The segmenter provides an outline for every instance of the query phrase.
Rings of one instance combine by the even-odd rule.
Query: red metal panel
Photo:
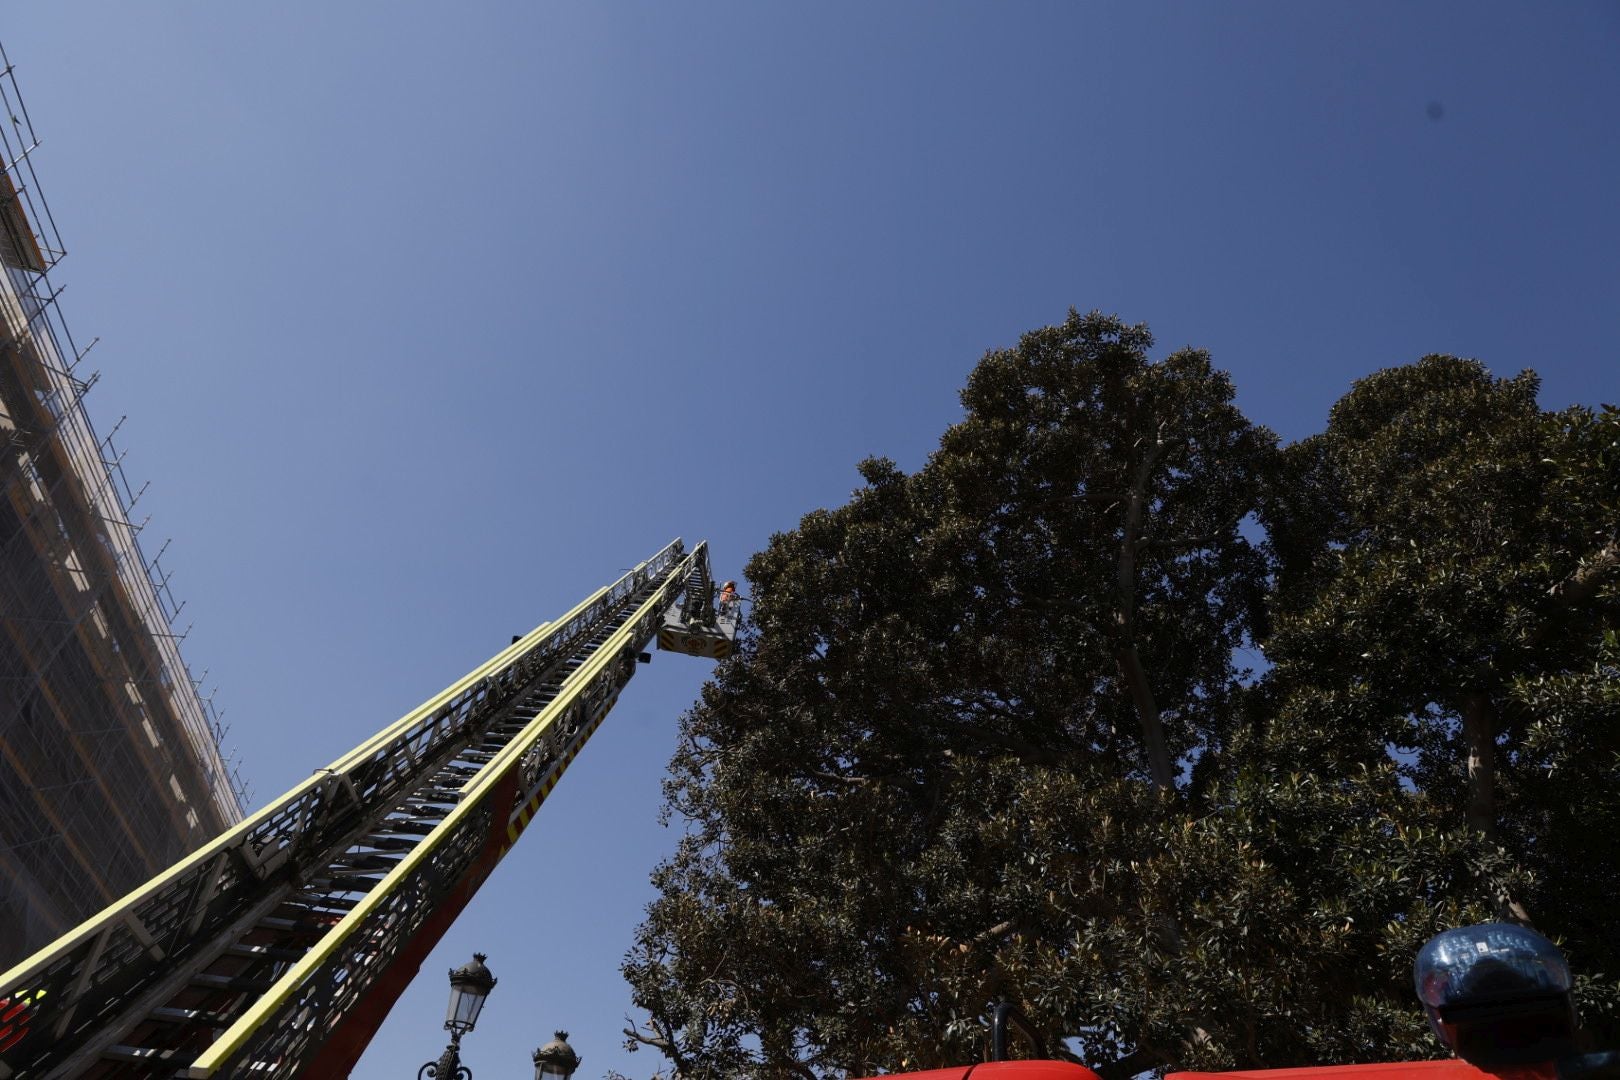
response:
[[[971,1066],[890,1075],[884,1080],[1101,1080],[1095,1072],[1076,1064],[1054,1061],[1019,1061],[988,1063]]]
[[[1019,1061],[989,1063],[978,1065],[971,1070],[971,1080],[1100,1080],[1099,1076],[1091,1070],[1074,1063],[1054,1061]]]
[[[1211,1073],[1193,1072],[1170,1073],[1163,1080],[1556,1080],[1556,1069],[1551,1062],[1524,1066],[1506,1066],[1486,1071],[1460,1060],[1443,1060],[1288,1068]]]
[[[1180,1072],[1168,1074],[1163,1080],[1557,1080],[1556,1068],[1550,1063],[1483,1070],[1460,1060],[1441,1060],[1216,1072]],[[1050,1061],[1019,1061],[982,1064],[975,1066],[890,1075],[884,1080],[1100,1080],[1095,1072],[1076,1064]]]

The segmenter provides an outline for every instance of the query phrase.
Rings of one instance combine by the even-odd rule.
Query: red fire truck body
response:
[[[1462,1060],[1448,1060],[1363,1064],[1218,1072],[1171,1072],[1163,1080],[1556,1080],[1557,1074],[1552,1062],[1484,1070]],[[1054,1061],[995,1062],[893,1075],[881,1080],[1101,1080],[1097,1073],[1078,1064]]]

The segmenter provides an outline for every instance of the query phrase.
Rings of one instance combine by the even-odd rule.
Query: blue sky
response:
[[[1436,351],[1479,357],[1502,375],[1535,367],[1547,406],[1620,400],[1620,64],[1620,8],[1612,4],[590,4],[490,3],[204,4],[18,4],[0,25],[43,145],[36,160],[71,256],[57,272],[68,320],[104,375],[88,403],[103,433],[122,415],[149,553],[167,536],[193,671],[207,670],[260,803],[677,535],[710,541],[722,575],[810,510],[846,499],[860,458],[879,453],[915,469],[959,410],[955,392],[980,355],[1078,306],[1150,323],[1163,350],[1199,344],[1234,375],[1245,411],[1289,439],[1314,432],[1353,378]],[[369,1080],[410,1075],[440,1049],[445,971],[481,948],[501,981],[466,1054],[479,1077],[529,1075],[528,1052],[565,1026],[593,1078],[611,1066],[646,1078],[657,1059],[618,1048],[628,995],[616,971],[671,835],[655,821],[676,721],[707,673],[701,661],[663,655],[641,673],[521,844],[424,968],[354,1075]]]

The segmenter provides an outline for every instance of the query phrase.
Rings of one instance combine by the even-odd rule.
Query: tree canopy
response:
[[[1437,355],[1361,379],[1335,407],[1324,432],[1287,447],[1235,407],[1232,381],[1197,349],[1154,360],[1146,327],[1076,312],[982,358],[962,393],[964,416],[916,474],[872,458],[846,505],[811,512],[747,563],[753,605],[739,656],[723,664],[684,720],[666,788],[667,812],[684,830],[624,966],[641,1015],[626,1034],[664,1054],[682,1077],[869,1074],[979,1060],[987,1015],[999,1000],[1018,1004],[1045,1036],[1114,1080],[1152,1069],[1261,1067],[1434,1055],[1410,988],[1410,958],[1432,932],[1465,922],[1513,916],[1561,939],[1578,971],[1585,1021],[1615,1036],[1620,962],[1602,919],[1620,867],[1615,824],[1620,786],[1620,417],[1612,408],[1541,411],[1533,373],[1501,381],[1475,362]]]

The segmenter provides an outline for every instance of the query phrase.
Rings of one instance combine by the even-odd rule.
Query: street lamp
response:
[[[498,981],[484,964],[487,956],[475,952],[473,961],[448,973],[451,987],[445,1028],[451,1032],[451,1041],[439,1059],[421,1066],[417,1080],[471,1080],[471,1070],[462,1064],[459,1057],[459,1043],[462,1036],[474,1028],[486,998]]]
[[[555,1031],[553,1040],[534,1052],[533,1061],[535,1069],[534,1080],[568,1080],[582,1063],[582,1059],[567,1042],[567,1031]]]

